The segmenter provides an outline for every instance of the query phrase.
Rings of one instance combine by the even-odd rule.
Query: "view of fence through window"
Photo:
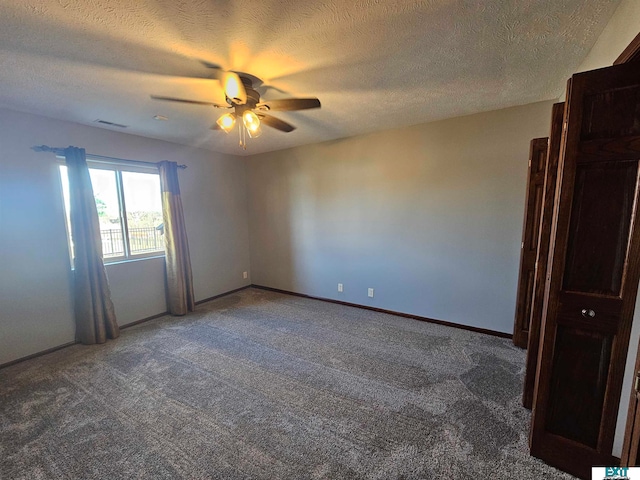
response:
[[[128,228],[132,255],[159,251],[164,249],[163,239],[161,229],[154,227],[148,227],[144,228]],[[122,230],[118,229],[101,229],[101,234],[103,249],[103,256],[106,258],[124,255]]]
[[[121,170],[90,168],[89,170],[99,219],[104,258],[112,260],[164,251],[163,223],[159,174],[144,173]],[[60,166],[67,217],[69,211],[68,180],[66,166]],[[122,212],[126,212],[125,218],[122,217]]]

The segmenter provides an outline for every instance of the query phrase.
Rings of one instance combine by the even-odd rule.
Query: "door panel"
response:
[[[612,89],[585,96],[583,101],[584,105],[584,112],[582,121],[581,140],[607,139],[613,137],[636,136],[640,134],[640,89],[633,85],[617,89]]]
[[[549,252],[549,246],[553,216],[560,147],[562,135],[565,103],[553,104],[550,136],[544,184],[544,193],[536,262],[532,303],[529,325],[526,369],[523,396],[523,404],[527,409],[532,409],[535,378],[537,366],[538,351],[545,285]]]
[[[523,229],[519,276],[513,339],[514,344],[522,348],[526,348],[528,341],[529,323],[534,291],[535,264],[538,246],[540,223],[542,214],[547,153],[548,138],[538,138],[531,141],[530,149],[529,164],[527,199]]]
[[[563,290],[600,294],[610,296],[618,296],[620,292],[634,197],[637,172],[637,162],[605,162],[597,163],[577,164],[576,176],[566,261]]]
[[[617,460],[611,454],[631,324],[640,274],[640,230],[636,228],[638,195],[638,162],[640,154],[634,149],[640,142],[640,69],[632,63],[574,75],[571,82],[566,113],[567,126],[563,142],[550,257],[550,269],[546,286],[532,422],[531,453],[551,464],[582,478],[590,478],[591,465],[614,465]]]
[[[551,380],[551,388],[547,428],[550,433],[596,448],[597,445],[611,352],[611,337],[603,332],[598,332],[569,323],[558,326],[555,346],[558,353],[553,361]]]

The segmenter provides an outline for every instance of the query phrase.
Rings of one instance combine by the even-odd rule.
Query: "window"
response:
[[[163,224],[160,182],[158,173],[151,169],[96,163],[87,159],[98,214],[103,251],[103,256],[105,263],[160,255],[164,253]],[[61,165],[60,169],[70,243],[72,245],[69,217],[69,187],[67,169],[66,165]]]

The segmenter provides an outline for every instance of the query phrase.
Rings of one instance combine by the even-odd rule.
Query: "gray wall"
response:
[[[148,161],[171,160],[187,164],[189,169],[180,171],[181,190],[192,261],[196,300],[204,299],[248,284],[241,272],[249,270],[249,257],[245,160],[241,158],[47,118],[0,109],[0,314],[0,364],[73,341],[74,331],[70,285],[70,266],[60,181],[56,159],[53,155],[33,152],[30,147],[39,143],[64,147],[70,145],[82,146],[90,153]],[[133,262],[108,265],[107,270],[119,323],[123,325],[165,311],[164,259],[146,259]]]
[[[249,212],[252,283],[300,293],[378,307],[503,332],[512,332],[526,182],[529,143],[532,138],[549,135],[551,101],[513,108],[249,157],[248,167]],[[375,298],[367,298],[367,287],[375,288]],[[344,283],[344,293],[337,293],[337,282]]]

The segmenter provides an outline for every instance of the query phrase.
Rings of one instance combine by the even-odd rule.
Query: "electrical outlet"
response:
[[[368,297],[369,297],[373,298],[374,296],[374,289],[372,288],[368,288]]]
[[[338,292],[343,292],[343,285],[342,283],[338,283],[337,290],[338,288]]]
[[[243,278],[246,279],[248,278],[248,272],[244,271],[246,272],[243,272]]]

